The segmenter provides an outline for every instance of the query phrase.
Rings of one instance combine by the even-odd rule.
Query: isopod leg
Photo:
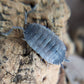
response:
[[[11,29],[6,33],[1,33],[2,35],[7,36],[13,31],[13,29],[22,29],[23,31],[23,28],[21,27],[16,27],[12,26],[14,27]]]
[[[70,62],[70,59],[69,61],[66,57],[64,60],[66,62]]]

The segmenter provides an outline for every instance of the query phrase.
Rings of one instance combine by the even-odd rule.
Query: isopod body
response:
[[[53,32],[48,28],[46,28],[46,27],[39,24],[34,23],[32,24],[28,24],[28,25],[24,30],[24,38],[25,40],[33,50],[35,50],[43,59],[49,63],[54,64],[60,64],[64,61],[62,60],[65,60],[65,56],[66,48],[63,42],[59,39],[57,35],[56,36],[54,32]]]
[[[24,39],[31,48],[37,52],[35,53],[38,53],[43,59],[49,63],[54,64],[62,64],[63,61],[67,61],[66,57],[65,56],[66,48],[63,42],[59,39],[57,35],[48,28],[45,28],[47,27],[41,25],[41,24],[34,23],[30,24],[27,24],[27,15],[33,11],[34,11],[36,6],[30,11],[29,12],[25,12],[25,24],[26,24],[25,28],[19,27],[13,27],[10,31],[6,33],[2,33],[2,34],[7,36],[8,35],[12,32],[13,29],[21,29],[23,30],[24,38]]]

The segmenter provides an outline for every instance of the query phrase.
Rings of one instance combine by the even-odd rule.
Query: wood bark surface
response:
[[[6,37],[0,34],[0,84],[58,84],[64,84],[62,83],[58,83],[58,81],[60,81],[64,76],[63,74],[63,77],[59,76],[60,74],[60,65],[56,65],[48,64],[47,62],[45,63],[39,55],[33,50],[29,46],[26,42],[21,39],[25,36],[23,36],[23,32],[20,30],[15,29],[10,35]],[[64,41],[64,38],[66,34],[66,22],[70,15],[70,13],[64,0],[0,0],[0,32],[5,32],[9,31],[12,27],[13,26],[17,26],[24,27],[24,16],[25,10],[30,11],[37,3],[38,5],[35,11],[30,14],[29,15],[27,19],[28,19],[28,23],[38,23],[45,26],[49,28],[58,35],[61,40]],[[67,44],[66,41],[65,43]],[[65,81],[64,79],[63,81]],[[60,77],[60,80],[59,79]]]

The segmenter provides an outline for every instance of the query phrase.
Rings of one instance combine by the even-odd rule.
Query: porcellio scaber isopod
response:
[[[19,27],[14,27],[10,30],[8,31],[10,32],[4,33],[1,34],[5,35],[9,35],[13,29],[22,29],[23,31],[24,39],[31,48],[37,52],[35,53],[38,53],[43,59],[49,63],[54,64],[62,64],[63,61],[67,61],[67,60],[65,56],[66,48],[63,42],[59,39],[57,35],[48,28],[46,28],[46,27],[36,23],[28,24],[27,23],[27,15],[34,10],[36,8],[33,8],[32,11],[26,12],[25,13],[25,22],[26,26],[25,28]]]

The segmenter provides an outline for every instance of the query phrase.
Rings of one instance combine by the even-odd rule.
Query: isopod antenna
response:
[[[37,5],[36,5],[32,8],[33,9],[27,12],[26,10],[25,15],[25,25],[27,25],[27,18],[28,14],[29,14],[35,11],[37,7]]]
[[[4,33],[1,33],[2,35],[7,36],[13,31],[13,29],[19,29],[24,30],[24,28],[17,26],[16,27],[14,26],[13,25],[12,29],[11,28],[8,32]]]

